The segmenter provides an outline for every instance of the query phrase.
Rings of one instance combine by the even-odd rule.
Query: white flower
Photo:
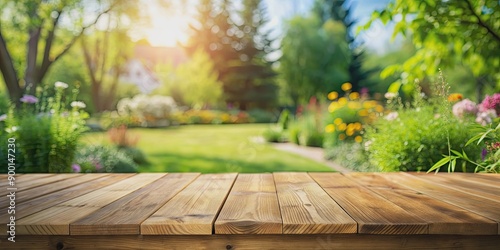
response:
[[[385,98],[390,100],[396,98],[398,94],[396,93],[390,92],[386,92],[384,96]]]
[[[71,107],[82,108],[82,109],[86,107],[85,103],[80,101],[74,101],[71,103]]]
[[[7,119],[7,115],[5,114],[1,115],[0,116],[0,121],[3,121]]]
[[[6,132],[11,133],[12,133],[18,130],[17,126],[14,126],[10,128],[6,128]]]
[[[58,81],[56,82],[55,83],[55,87],[58,88],[64,89],[68,88],[68,84],[63,82]]]
[[[386,120],[390,121],[394,120],[398,118],[398,112],[392,112],[388,114],[385,118]]]

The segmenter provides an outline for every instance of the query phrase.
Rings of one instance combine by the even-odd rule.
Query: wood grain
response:
[[[383,198],[339,173],[311,173],[310,175],[358,224],[358,233],[381,234],[428,234],[428,224],[424,221],[416,216],[407,212],[406,210]],[[331,187],[336,183],[351,183],[346,187]]]
[[[56,182],[71,178],[75,178],[76,177],[81,176],[81,174],[56,174],[52,175],[48,175],[50,176],[42,175],[41,174],[40,178],[37,178],[25,180],[21,179],[14,184],[16,184],[15,188],[17,188],[17,192],[30,189],[47,184]],[[0,189],[0,196],[2,197],[6,196],[9,192],[9,190],[5,189]],[[36,177],[39,174],[35,174]],[[5,204],[1,204],[2,207]]]
[[[352,173],[344,175],[354,180],[374,192],[412,214],[416,215],[429,224],[429,234],[448,234],[471,235],[486,235],[497,234],[497,223],[491,220],[473,213],[469,211],[442,201],[438,200],[426,195],[394,183],[389,182],[378,175],[362,173]]]
[[[414,190],[425,194],[439,200],[455,205],[490,219],[498,223],[498,232],[500,235],[500,208],[500,201],[497,202],[471,194],[457,191],[444,186],[438,185],[430,181],[425,180],[406,173],[385,173],[379,175],[389,180],[407,187]]]
[[[215,234],[282,234],[282,221],[273,176],[272,174],[240,174],[235,182],[231,191],[215,223]]]
[[[58,204],[41,211],[18,220],[16,224],[16,230],[18,234],[43,235],[69,235],[69,224],[79,219],[88,215],[118,199],[164,176],[166,174],[139,174],[110,185]]]
[[[155,212],[176,194],[180,191],[196,178],[200,174],[196,173],[188,173],[184,174],[169,174],[130,194],[96,211],[89,215],[70,224],[70,235],[113,235],[140,234],[140,224]]]
[[[213,224],[233,184],[237,174],[233,173],[231,174],[207,174],[199,177],[187,187],[164,205],[160,209],[141,224],[141,234],[146,235],[155,235],[159,234],[172,235],[208,235],[212,234]]]
[[[358,234],[324,234],[322,235],[220,235],[186,236],[165,236],[161,235],[143,236],[128,235],[100,236],[18,236],[15,243],[7,242],[5,238],[0,238],[2,249],[82,249],[96,249],[111,250],[134,249],[156,249],[160,250],[167,249],[275,249],[279,250],[304,249],[362,250],[371,249],[418,249],[427,250],[446,249],[497,250],[500,243],[500,236],[434,235],[380,235]]]
[[[62,180],[57,182],[57,185],[52,185],[52,183],[48,183],[44,185],[34,188],[26,190],[22,190],[16,193],[16,204],[18,205],[22,203],[26,202],[32,199],[54,192],[61,190],[83,183],[104,177],[107,174],[83,174],[85,175],[76,176],[79,178],[70,178]],[[8,207],[5,205],[4,207],[0,206],[0,208]]]
[[[336,202],[332,200],[318,184],[314,182],[307,173],[273,173],[274,177],[283,221],[283,234],[316,234],[339,233],[357,233],[357,224]]]

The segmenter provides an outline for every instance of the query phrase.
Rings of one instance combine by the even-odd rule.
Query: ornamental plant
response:
[[[22,104],[19,108],[11,107],[9,113],[4,116],[3,128],[0,132],[0,137],[11,138],[15,138],[16,146],[16,160],[18,172],[48,172],[57,173],[72,172],[72,164],[80,135],[87,130],[85,120],[89,116],[84,110],[86,104],[75,100],[79,90],[73,90],[72,97],[68,98],[66,91],[68,84],[57,81],[54,85],[55,92],[54,96],[47,96],[48,89],[43,90],[39,89],[37,96],[25,94],[20,100]],[[1,149],[2,153],[7,150]]]
[[[472,147],[474,148],[481,147],[481,158],[479,159],[472,157],[464,150],[458,150],[450,145],[448,154],[443,154],[443,158],[434,164],[429,171],[437,171],[444,166],[448,166],[448,172],[454,172],[458,161],[466,162],[475,166],[474,172],[487,172],[500,173],[500,119],[499,115],[500,105],[500,93],[496,93],[491,96],[487,95],[481,103],[477,105],[466,99],[453,105],[453,114],[464,122],[468,122],[470,124],[466,131],[472,133],[466,145],[468,148]],[[469,119],[464,117],[464,113],[468,114]]]
[[[366,125],[374,122],[377,118],[383,114],[384,108],[380,103],[374,100],[369,100],[366,93],[360,94],[357,92],[351,92],[352,85],[347,82],[342,85],[341,88],[344,92],[344,96],[339,98],[339,94],[336,92],[332,92],[328,94],[328,99],[332,101],[328,107],[329,114],[326,119],[325,136],[325,146],[333,147],[340,144],[341,142],[352,141],[359,143],[363,142],[363,135]]]

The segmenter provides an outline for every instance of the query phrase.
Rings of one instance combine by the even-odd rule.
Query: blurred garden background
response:
[[[323,162],[277,149],[274,143],[286,143],[322,149],[326,159],[354,171],[433,171],[500,172],[500,1],[492,0],[155,0],[24,0],[1,0],[0,5],[0,158],[3,166],[16,166],[16,172],[232,172],[317,171],[334,171]]]

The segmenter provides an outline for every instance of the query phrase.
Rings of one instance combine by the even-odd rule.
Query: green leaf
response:
[[[389,65],[391,66],[387,66],[380,74],[380,77],[383,79],[385,79],[395,74],[396,74],[397,70],[398,72],[400,68],[400,65]]]
[[[451,156],[444,156],[446,157],[442,159],[435,163],[427,172],[428,173],[437,169],[438,169],[444,165],[450,162],[451,158]]]
[[[388,92],[393,93],[398,93],[401,86],[401,85],[400,81],[397,81],[393,83],[389,86],[388,91]]]

